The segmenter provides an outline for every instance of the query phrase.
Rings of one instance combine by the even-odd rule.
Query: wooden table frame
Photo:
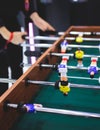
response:
[[[48,64],[56,64],[56,63],[59,58],[54,56],[52,56],[48,55],[52,52],[59,52],[59,46],[58,46],[61,42],[66,36],[70,36],[69,33],[71,31],[81,31],[86,32],[84,31],[95,32],[100,32],[100,26],[70,26],[66,31],[63,36],[59,37],[59,39],[52,44],[52,46],[45,51],[30,68],[17,80],[16,81],[0,98],[0,129],[3,130],[9,130],[20,115],[21,114],[14,110],[4,111],[3,106],[4,106],[4,102],[8,100],[12,103],[16,103],[15,104],[22,102],[21,101],[25,102],[29,102],[33,96],[34,98],[40,89],[39,85],[33,84],[31,84],[27,86],[26,87],[25,82],[26,78],[29,78],[31,80],[46,80],[46,79],[49,74],[51,70],[51,69],[47,68],[45,72],[45,68],[41,69],[40,68],[38,65],[41,63],[45,63],[46,59],[48,59]]]

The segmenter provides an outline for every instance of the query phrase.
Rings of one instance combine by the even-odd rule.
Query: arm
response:
[[[40,30],[45,31],[49,30],[50,31],[55,31],[55,29],[47,22],[39,16],[37,12],[35,12],[31,14],[30,17],[34,23]]]
[[[25,32],[13,32],[13,36],[11,42],[12,43],[16,45],[17,45],[24,42],[24,39],[22,39],[22,36],[28,34]],[[11,33],[5,26],[1,26],[0,29],[0,34],[4,39],[8,41],[11,35]]]
[[[34,5],[34,1],[32,0],[30,0],[30,7],[28,13],[28,14],[30,18],[39,29],[43,31],[55,31],[54,27],[53,27],[46,21],[40,17],[37,11],[37,9]]]

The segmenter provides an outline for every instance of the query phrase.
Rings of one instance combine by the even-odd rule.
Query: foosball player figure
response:
[[[64,96],[67,96],[70,90],[70,83],[69,85],[68,80],[64,81],[66,80],[60,80],[58,86],[60,91],[62,92]]]
[[[74,58],[76,58],[78,63],[77,64],[78,69],[79,68],[83,67],[83,61],[84,55],[84,51],[82,51],[79,47],[78,50],[76,50],[74,54]]]
[[[82,43],[83,41],[83,33],[79,33],[79,34],[76,38],[76,42],[78,43]]]
[[[59,88],[60,91],[66,96],[67,96],[69,91],[70,91],[70,84],[68,83],[67,74],[67,70],[68,72],[67,67],[67,63],[68,57],[63,57],[61,62],[58,66],[58,71],[60,75],[60,82],[59,80],[56,84],[56,87]]]
[[[68,69],[67,71],[67,64],[69,57],[63,56],[62,59],[61,63],[58,65],[58,71],[61,77],[66,77]]]
[[[68,44],[67,40],[65,40],[61,43],[60,48],[61,46],[61,53],[66,53],[67,48]]]
[[[98,58],[96,56],[95,58],[91,58],[91,63],[89,67],[88,68],[88,73],[90,74],[90,78],[94,78],[94,75],[98,73],[98,69],[97,64]]]
[[[37,108],[42,108],[44,106],[41,104],[22,104],[17,107],[17,108],[19,112],[24,112],[31,113],[35,113]]]

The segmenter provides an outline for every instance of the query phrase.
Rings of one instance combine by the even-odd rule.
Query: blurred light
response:
[[[89,0],[70,0],[70,2],[74,2],[72,3],[77,2],[75,3],[87,2]]]
[[[40,0],[41,2],[42,3],[47,4],[52,3],[52,0]]]

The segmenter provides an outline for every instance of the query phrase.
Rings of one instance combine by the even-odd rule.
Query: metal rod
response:
[[[31,38],[35,40],[44,40],[55,41],[59,39],[59,37],[53,37],[41,36],[30,37],[26,36],[25,39],[31,39]]]
[[[87,88],[96,89],[100,89],[100,86],[88,85],[83,84],[79,85],[80,84],[74,84],[70,83],[70,87],[77,88]],[[38,84],[42,85],[55,86],[55,82],[51,82],[43,81],[37,81],[29,80],[28,83]]]
[[[60,57],[65,56],[69,56],[73,57],[75,55],[72,53],[52,53],[54,52],[50,53],[50,55],[48,52],[48,55],[58,56],[62,56]],[[84,57],[91,58],[91,57],[95,57],[100,58],[100,56],[98,55],[89,55],[85,54]],[[34,55],[34,51],[29,51],[31,50],[27,51],[29,53],[24,55],[29,56],[30,56],[30,57]],[[43,54],[43,52],[40,53]],[[39,53],[38,51],[37,53]]]
[[[42,85],[55,86],[55,82],[42,81],[38,81],[28,80],[28,83],[37,84]]]
[[[26,36],[25,39],[29,39],[40,40],[44,40],[55,41],[59,39],[61,37],[54,37],[40,36],[30,37]],[[100,38],[87,38],[83,37],[83,41],[100,41]],[[66,40],[75,40],[77,38],[73,37],[65,37]]]
[[[92,33],[95,35],[100,35],[100,32],[82,32],[74,31],[70,31],[69,34],[75,35],[79,35],[81,33],[84,35],[92,35]],[[64,35],[64,32],[58,32],[58,35]]]
[[[50,53],[51,55],[56,56],[69,56],[73,57],[75,55],[71,53]],[[95,57],[100,58],[100,56],[96,55],[85,55],[83,56],[88,58],[88,57],[92,58],[90,57]]]
[[[75,66],[69,66],[67,65],[68,70],[69,69],[73,69],[84,70],[88,70],[88,68],[86,67],[79,68]],[[51,68],[55,68],[57,66],[55,65],[45,64],[41,64],[41,67]]]
[[[92,35],[92,34],[96,35],[100,35],[100,32],[83,32],[71,31],[70,34],[77,34],[75,35],[82,33],[84,35]]]
[[[40,43],[41,44],[37,43],[35,44],[21,44],[22,47],[28,47],[32,46],[39,47],[48,48],[52,46],[52,44]],[[85,45],[73,45],[75,44],[71,45],[73,44],[68,44],[67,47],[76,48],[87,48],[92,49],[90,48],[95,49],[100,49],[100,44],[99,46],[95,46]]]
[[[67,45],[67,47],[76,48],[87,48],[92,49],[90,48],[95,49],[99,49],[100,48],[100,44],[99,46],[95,46],[83,45],[73,45],[69,44],[71,45]]]
[[[75,79],[87,80],[91,80],[91,79],[92,78],[85,77],[81,77],[71,76],[67,76],[68,78]],[[92,80],[94,80],[98,81],[100,79],[96,78],[93,78]]]
[[[53,113],[58,114],[70,115],[75,116],[89,117],[94,118],[100,118],[100,114],[98,113],[96,113],[85,112],[70,110],[58,109],[43,107],[36,107],[36,111],[43,112]]]
[[[37,105],[39,104],[34,105],[36,104],[30,104],[34,106],[35,111],[42,112],[50,113],[59,114],[67,115],[74,116],[88,117],[89,119],[89,117],[92,118],[100,118],[100,114],[99,113],[85,112],[80,111],[68,110],[63,109],[51,108],[43,107],[43,105],[41,104]],[[18,108],[18,104],[12,104],[8,103],[7,106],[8,107],[10,107],[16,109]]]
[[[38,43],[34,44],[21,44],[22,47],[28,47],[32,46],[39,47],[48,48],[52,46],[51,44],[41,43]]]
[[[91,32],[81,32],[73,31],[68,32],[73,35],[79,35],[81,33],[84,35],[91,35]]]
[[[86,88],[91,89],[100,89],[100,86],[87,85],[79,84],[70,84],[72,88],[84,88],[88,89]]]
[[[77,88],[87,88],[96,89],[100,89],[100,86],[91,85],[79,84],[74,84],[70,83],[70,87]],[[40,85],[54,86],[55,86],[55,82],[41,81],[28,80],[27,83],[35,84]],[[3,83],[15,83],[16,80],[12,79],[0,78],[0,82]],[[82,77],[78,77],[78,79],[80,78]],[[94,80],[98,80],[100,79],[96,79]],[[70,76],[70,78],[71,78],[71,77]],[[77,77],[76,76],[76,78],[77,78]]]
[[[75,31],[70,31],[69,34],[75,35],[79,35],[81,33],[84,35],[92,35],[92,33],[95,35],[100,35],[100,32],[83,32],[79,31],[81,32]],[[64,32],[58,32],[58,35],[64,35]]]
[[[3,83],[15,83],[17,81],[14,79],[2,78],[0,78],[0,82]]]
[[[17,108],[18,106],[18,104],[16,104],[8,103],[7,106],[13,108]]]
[[[83,67],[79,68],[75,66],[68,66],[67,64],[67,68],[70,69],[85,70],[88,70],[88,67]],[[41,67],[51,68],[55,68],[57,66],[55,65],[45,64],[41,64]],[[100,68],[97,69],[100,70]]]
[[[67,65],[68,69],[72,69],[83,70],[88,70],[88,68],[86,67],[79,68],[75,66],[68,66]]]
[[[67,68],[70,69],[85,70],[89,70],[88,69],[87,67],[83,67],[79,68],[75,66],[68,66],[67,64]],[[45,64],[41,64],[41,67],[48,68],[56,68],[56,65]],[[31,64],[24,64],[23,62],[22,67],[24,66],[29,67],[33,65]],[[97,69],[100,70],[100,68]],[[38,66],[40,66],[39,64]]]

